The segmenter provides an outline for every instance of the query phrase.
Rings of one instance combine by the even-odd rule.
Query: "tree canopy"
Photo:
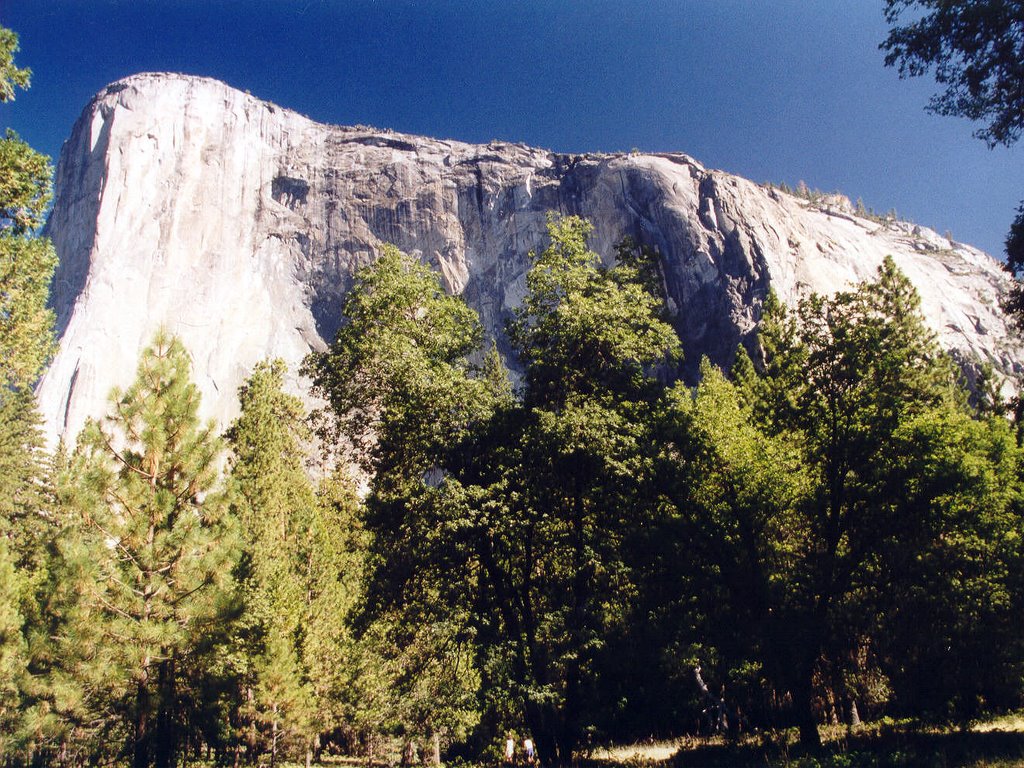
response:
[[[901,77],[914,77],[933,72],[936,81],[946,89],[932,98],[929,108],[938,114],[963,117],[986,124],[974,133],[991,147],[1015,144],[1024,128],[1024,4],[1016,0],[886,0],[886,19],[892,27],[887,38],[880,46],[886,52],[885,65],[897,67]],[[1018,280],[1002,307],[1020,326],[1024,321],[1024,288],[1019,284],[1024,271],[1024,208],[1022,204],[1010,229],[1005,243],[1006,269]]]
[[[1013,0],[886,0],[886,19],[892,27],[881,48],[886,51],[885,65],[897,67],[901,76],[917,77],[932,72],[936,81],[946,89],[932,98],[929,108],[938,114],[965,117],[973,121],[988,123],[975,134],[992,146],[999,144],[1010,145],[1018,139],[1024,126],[1024,3]]]

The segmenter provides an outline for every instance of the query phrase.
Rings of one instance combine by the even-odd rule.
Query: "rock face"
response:
[[[913,225],[860,218],[840,199],[812,202],[704,167],[684,154],[563,155],[516,144],[469,145],[364,128],[322,125],[209,79],[170,74],[142,74],[109,85],[85,108],[60,156],[54,208],[47,228],[61,258],[53,295],[61,336],[59,353],[37,389],[48,433],[73,439],[88,416],[104,413],[110,388],[131,383],[139,352],[161,325],[180,336],[191,352],[206,414],[225,424],[237,413],[236,388],[259,359],[282,356],[294,372],[309,349],[322,349],[338,328],[340,305],[356,269],[372,261],[380,243],[389,242],[435,266],[450,291],[464,295],[492,334],[502,339],[504,323],[523,296],[529,250],[542,248],[547,211],[583,215],[595,224],[591,245],[608,260],[624,234],[660,249],[670,304],[692,374],[702,355],[727,365],[738,342],[754,330],[770,285],[789,303],[809,291],[832,292],[871,275],[889,253],[922,294],[925,314],[945,345],[963,359],[989,361],[1013,376],[1024,370],[1024,349],[1010,336],[997,306],[1008,282],[993,258]]]

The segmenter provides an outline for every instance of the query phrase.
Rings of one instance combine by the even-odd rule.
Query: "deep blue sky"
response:
[[[705,164],[761,181],[804,182],[827,191],[838,189],[880,211],[890,210],[999,255],[1017,204],[1024,195],[1024,148],[988,150],[967,121],[928,115],[922,110],[935,87],[930,78],[904,82],[883,65],[877,45],[886,36],[881,0],[347,0],[0,0],[0,23],[21,34],[20,63],[34,69],[33,88],[0,109],[0,125],[13,127],[32,145],[55,156],[88,98],[110,81],[139,71],[172,70],[211,76],[324,122],[368,125],[475,142],[501,138],[562,151],[667,150],[687,152]]]

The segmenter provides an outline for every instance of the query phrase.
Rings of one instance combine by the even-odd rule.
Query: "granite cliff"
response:
[[[37,389],[49,436],[75,436],[87,416],[103,413],[110,387],[130,383],[140,350],[162,325],[179,335],[191,351],[206,414],[226,424],[236,412],[236,389],[255,363],[268,356],[282,356],[294,371],[309,349],[322,349],[337,329],[340,305],[356,268],[371,262],[380,243],[390,242],[436,267],[450,291],[463,294],[496,337],[523,294],[529,251],[542,247],[547,211],[580,214],[595,224],[592,246],[608,260],[623,235],[659,248],[670,306],[692,372],[702,354],[727,364],[738,342],[754,330],[770,285],[789,303],[808,291],[832,292],[871,275],[889,253],[922,294],[926,316],[946,347],[963,360],[989,361],[1011,376],[1024,371],[1024,349],[1010,334],[998,307],[1008,281],[996,262],[984,253],[912,225],[857,216],[843,198],[807,201],[704,166],[684,154],[559,154],[518,144],[470,145],[367,128],[326,126],[209,79],[171,74],[141,74],[109,85],[88,104],[63,149],[57,170],[55,203],[47,230],[61,259],[52,294],[61,336],[59,353]]]

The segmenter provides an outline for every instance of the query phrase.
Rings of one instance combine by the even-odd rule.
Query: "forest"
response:
[[[261,362],[238,393],[240,416],[223,432],[202,420],[188,352],[175,337],[161,332],[140,357],[136,379],[111,393],[108,413],[52,453],[45,449],[31,391],[56,344],[47,295],[56,260],[51,244],[36,235],[51,196],[49,162],[10,132],[0,142],[0,758],[5,765],[272,765],[346,755],[374,762],[499,761],[506,739],[532,738],[544,764],[566,764],[596,744],[692,734],[740,735],[794,727],[805,750],[820,746],[822,725],[911,716],[927,722],[959,723],[1024,705],[1022,435],[997,373],[981,365],[972,386],[924,323],[916,291],[891,258],[872,279],[831,296],[809,295],[793,308],[764,295],[759,326],[726,372],[704,360],[696,383],[680,379],[683,350],[666,311],[658,253],[625,237],[610,267],[588,246],[589,224],[576,216],[550,216],[546,249],[532,254],[526,295],[501,340],[486,338],[476,314],[429,267],[387,245],[359,274],[343,305],[341,330],[326,351],[309,355],[302,370],[322,408],[310,414],[285,385],[281,361]],[[0,100],[28,82],[12,60],[18,38],[0,30]]]

